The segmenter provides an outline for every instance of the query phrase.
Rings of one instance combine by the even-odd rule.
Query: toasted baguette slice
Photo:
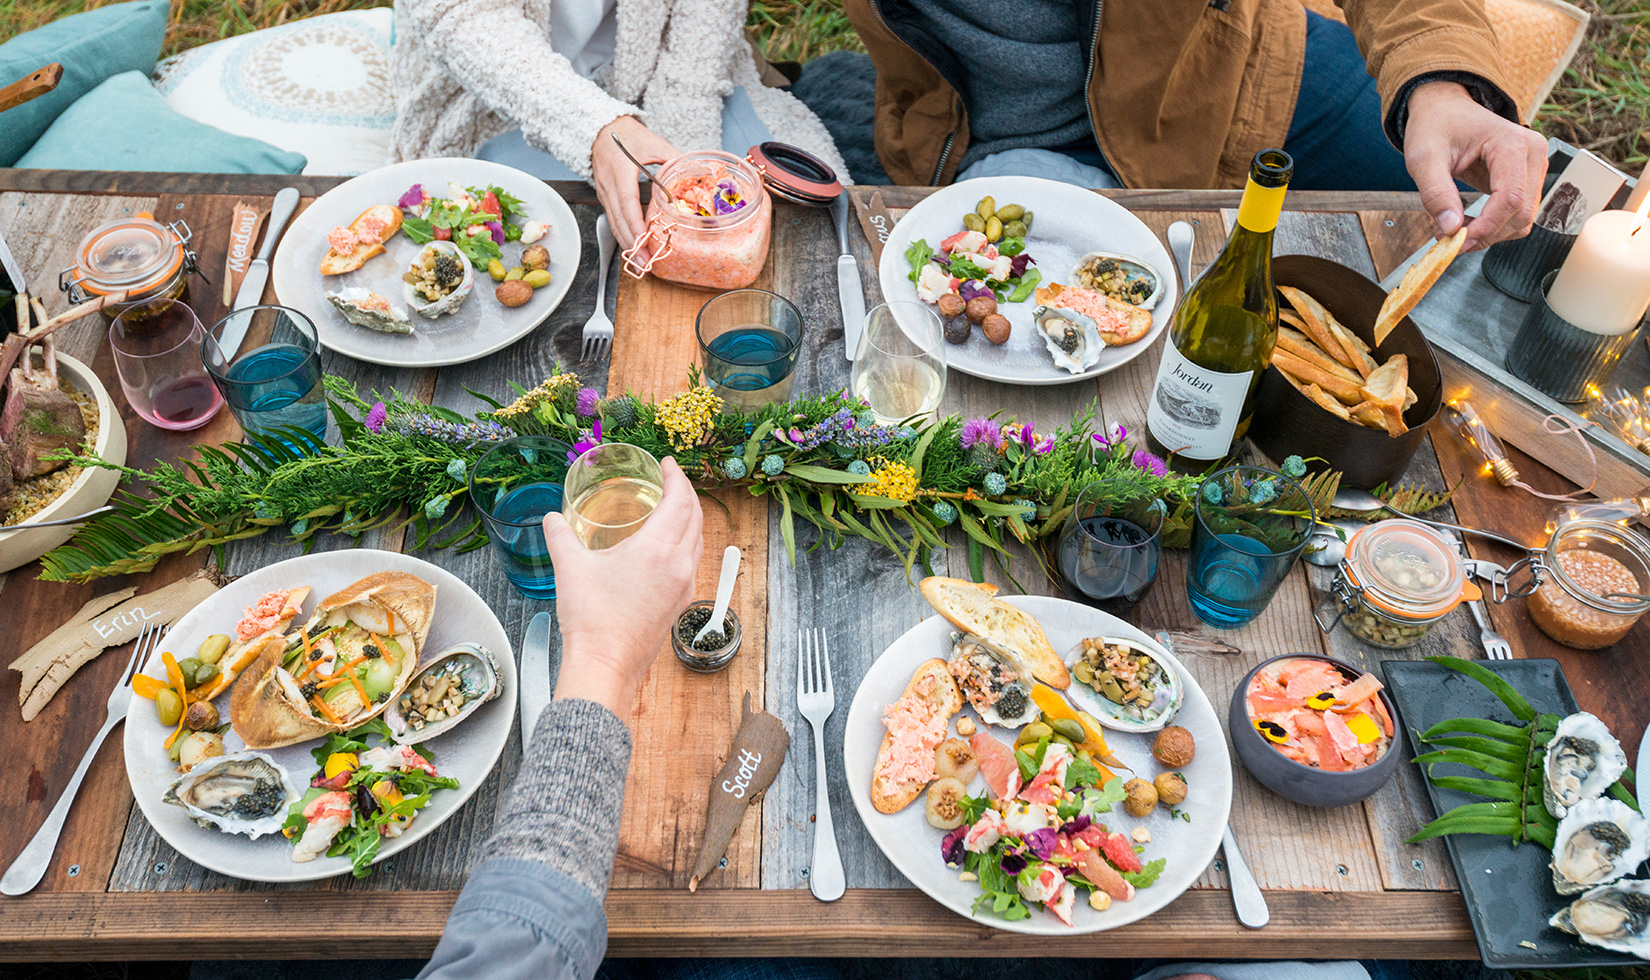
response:
[[[1070,686],[1070,672],[1034,618],[996,597],[997,587],[977,584],[961,579],[935,576],[923,579],[920,587],[924,597],[934,609],[961,631],[987,640],[1000,650],[1017,655],[1032,672],[1035,679],[1062,691]]]
[[[1422,299],[1460,252],[1466,236],[1466,229],[1464,225],[1454,233],[1435,242],[1422,257],[1405,272],[1399,284],[1385,297],[1374,327],[1375,346],[1379,347],[1394,328]]]
[[[235,641],[229,646],[218,662],[219,674],[204,690],[198,689],[191,696],[197,700],[212,700],[228,689],[243,670],[255,662],[263,648],[263,641],[271,637],[283,635],[292,621],[301,611],[301,607],[311,590],[309,586],[299,586],[290,590],[286,603],[281,611],[279,621],[263,632],[248,639]]]
[[[1274,349],[1272,363],[1280,372],[1304,384],[1314,384],[1350,405],[1363,400],[1359,381],[1349,380],[1306,361],[1281,346]]]
[[[1395,438],[1409,431],[1403,420],[1401,411],[1395,407],[1380,405],[1372,401],[1366,401],[1355,406],[1349,411],[1352,419],[1368,427],[1382,429]]]
[[[1285,350],[1299,358],[1331,374],[1353,383],[1360,383],[1361,379],[1358,374],[1322,352],[1306,335],[1288,327],[1280,326],[1277,343],[1277,349]]]
[[[1278,289],[1295,309],[1307,336],[1328,355],[1349,369],[1355,369],[1355,365],[1336,336],[1330,331],[1327,312],[1317,300],[1302,290],[1294,287],[1279,285]]]
[[[1121,314],[1124,318],[1124,325],[1116,329],[1099,326],[1100,335],[1106,346],[1122,346],[1138,341],[1149,332],[1153,324],[1152,314],[1148,311],[1098,292],[1052,282],[1034,289],[1034,299],[1038,304],[1066,308],[1081,312],[1082,300],[1099,301],[1107,310]]]
[[[346,254],[330,248],[319,264],[322,275],[338,275],[354,271],[360,268],[370,259],[385,252],[384,243],[400,229],[402,222],[402,212],[397,206],[381,204],[372,207],[361,213],[349,226],[350,231],[364,238]],[[372,231],[374,224],[382,224],[382,231]]]
[[[1399,354],[1393,356],[1370,375],[1360,390],[1365,399],[1382,407],[1402,411],[1409,394],[1408,382],[1408,360],[1406,355]]]
[[[1326,310],[1326,323],[1331,333],[1340,343],[1348,358],[1352,360],[1354,370],[1365,379],[1378,367],[1367,344]]]
[[[1351,416],[1346,406],[1338,399],[1314,384],[1307,384],[1301,389],[1304,394],[1315,403],[1327,411],[1346,421],[1351,421]],[[1285,374],[1286,380],[1290,376]]]
[[[950,720],[963,707],[963,697],[944,660],[939,658],[932,658],[920,664],[903,692],[901,699],[914,698],[927,704],[942,735]],[[896,780],[889,774],[892,734],[886,734],[879,750],[873,773],[871,795],[875,808],[881,813],[895,813],[912,803],[927,785],[928,780]]]

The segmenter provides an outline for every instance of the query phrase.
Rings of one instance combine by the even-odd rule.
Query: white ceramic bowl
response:
[[[99,430],[93,441],[93,449],[99,457],[121,466],[126,462],[127,440],[124,420],[104,386],[89,367],[77,359],[58,353],[57,359],[60,378],[95,396],[99,411]],[[76,516],[106,504],[119,482],[119,474],[106,468],[85,468],[67,489],[43,509],[18,525],[24,528],[35,523]],[[76,525],[0,532],[0,573],[7,572],[36,559],[70,539],[77,529]]]

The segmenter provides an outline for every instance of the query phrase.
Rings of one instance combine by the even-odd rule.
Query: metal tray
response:
[[[1445,839],[1485,966],[1498,969],[1559,969],[1639,964],[1635,958],[1589,945],[1547,924],[1550,916],[1573,900],[1560,897],[1551,885],[1550,852],[1529,841],[1514,847],[1507,838],[1487,835],[1451,835]],[[1487,689],[1468,676],[1427,661],[1388,661],[1382,664],[1407,737],[1415,750],[1418,734],[1444,719],[1474,716],[1517,724],[1505,706]],[[1568,716],[1579,708],[1557,660],[1547,659],[1504,661],[1477,661],[1509,681],[1538,711]],[[1450,790],[1437,789],[1427,780],[1427,790],[1436,813],[1484,798]],[[1467,775],[1481,775],[1464,767],[1448,765],[1441,768]],[[1535,944],[1535,950],[1518,944],[1527,941]]]

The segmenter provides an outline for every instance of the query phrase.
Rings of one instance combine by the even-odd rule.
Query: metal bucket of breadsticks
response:
[[[1292,454],[1325,459],[1329,467],[1342,472],[1341,486],[1370,489],[1399,478],[1424,439],[1425,429],[1442,407],[1440,372],[1434,354],[1419,328],[1407,315],[1377,323],[1387,294],[1373,281],[1343,265],[1315,256],[1291,255],[1275,258],[1272,275],[1279,289],[1279,336],[1272,363],[1260,385],[1250,436],[1255,446],[1275,460]]]

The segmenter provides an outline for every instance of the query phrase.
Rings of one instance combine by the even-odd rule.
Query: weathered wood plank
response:
[[[1007,933],[950,912],[913,890],[851,890],[838,902],[823,906],[805,892],[767,893],[759,897],[722,891],[628,889],[609,892],[607,907],[610,956],[902,956],[941,949],[958,956],[1170,957],[1275,959],[1282,948],[1302,958],[1390,957],[1399,942],[1406,958],[1477,958],[1470,925],[1459,897],[1451,893],[1267,892],[1272,921],[1265,930],[1249,930],[1237,924],[1225,893],[1192,891],[1148,919],[1097,937],[1054,938]],[[292,939],[293,921],[328,921],[330,937],[359,957],[423,957],[432,951],[457,895],[454,891],[397,893],[376,898],[364,917],[358,896],[314,891],[252,895],[206,894],[68,896],[37,893],[11,902],[0,925],[0,960],[173,959],[183,934],[191,953],[204,959],[327,956],[325,947]]]
[[[1291,190],[1284,202],[1285,210],[1317,212],[1396,211],[1420,209],[1419,195],[1409,192],[1368,192]],[[1100,189],[1094,191],[1138,212],[1142,210],[1212,210],[1238,206],[1242,190]],[[871,192],[880,190],[887,208],[908,209],[940,188],[933,187],[856,185],[851,189],[868,199]]]
[[[151,172],[72,171],[28,169],[2,169],[0,173],[0,190],[75,195],[146,194],[271,196],[281,189],[289,186],[298,188],[305,198],[323,194],[351,178],[340,176],[308,175],[263,175]],[[571,204],[596,204],[593,186],[583,181],[551,181],[547,183]]]

